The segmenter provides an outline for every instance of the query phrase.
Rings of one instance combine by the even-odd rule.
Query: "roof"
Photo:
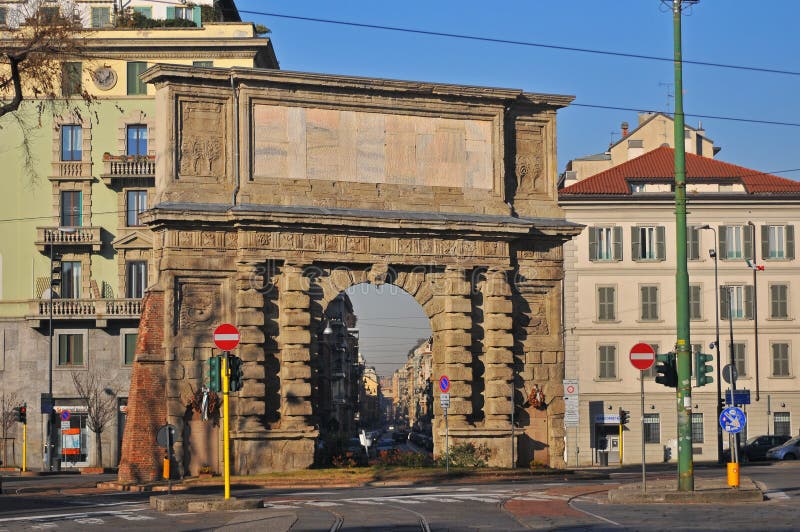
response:
[[[629,181],[638,180],[650,182],[671,182],[674,178],[674,149],[663,146],[624,163],[585,179],[563,189],[559,192],[559,196],[597,195],[610,196],[631,195]],[[709,158],[686,153],[686,166],[687,182],[732,183],[741,183],[749,195],[800,195],[800,182],[795,181]]]
[[[625,136],[623,136],[609,147],[609,150],[621,143],[627,140],[636,132],[644,127],[656,118],[660,116],[665,118],[670,121],[674,122],[674,117],[662,112],[649,112],[646,119],[645,119]],[[688,124],[684,124],[685,129],[691,130],[697,132],[699,129]],[[702,136],[710,141],[710,140],[703,132]]]

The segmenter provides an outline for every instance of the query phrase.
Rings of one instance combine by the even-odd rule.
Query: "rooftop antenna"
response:
[[[674,98],[673,83],[665,82],[659,82],[659,87],[666,87],[666,113],[669,114],[671,113],[671,103]]]
[[[617,131],[613,131],[613,129],[610,133],[610,142],[609,146],[613,146],[615,141],[614,142],[614,138],[617,133]]]

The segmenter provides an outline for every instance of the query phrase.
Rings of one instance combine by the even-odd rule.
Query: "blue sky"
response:
[[[672,62],[635,59],[351,27],[243,13],[242,18],[268,26],[282,69],[289,70],[513,88],[577,96],[574,103],[666,111],[673,74]],[[660,0],[528,0],[484,2],[475,0],[340,1],[237,0],[240,10],[328,19],[671,58],[673,51],[672,13]],[[800,71],[797,22],[800,18],[800,2],[793,0],[703,0],[683,13],[683,58],[689,60]],[[686,113],[799,123],[800,76],[684,65],[684,105]],[[416,339],[430,334],[421,309],[413,300],[369,294],[354,296],[356,311],[361,315],[362,345],[369,362],[377,363],[379,373],[389,374],[387,362],[400,364]],[[800,128],[712,119],[701,119],[708,135],[722,150],[716,158],[762,171],[775,172],[800,168],[800,150],[796,149]],[[636,125],[637,113],[570,106],[558,114],[559,173],[569,159],[604,151],[623,120]],[[800,171],[777,174],[800,180]],[[686,123],[696,126],[699,119],[689,116]]]

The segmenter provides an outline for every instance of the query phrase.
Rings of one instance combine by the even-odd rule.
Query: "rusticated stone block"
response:
[[[450,381],[471,381],[473,377],[471,368],[462,365],[446,364],[443,367],[443,371],[445,375],[447,375]]]
[[[305,398],[306,397],[310,397],[311,393],[311,385],[308,383],[294,381],[282,383],[281,387],[282,395],[285,397],[291,398],[292,396]],[[290,404],[293,401],[289,400]]]
[[[484,303],[484,312],[488,314],[494,313],[499,314],[513,314],[513,304],[511,300],[504,297],[486,297]]]
[[[538,364],[542,363],[542,353],[539,351],[528,351],[525,356],[526,363],[531,364]]]
[[[443,311],[450,313],[471,313],[472,309],[472,303],[469,298],[461,297],[443,297]]]
[[[235,415],[244,416],[260,416],[266,414],[266,408],[263,401],[256,398],[247,397],[243,397],[236,400],[232,409]]]
[[[452,381],[449,391],[451,398],[456,397],[462,397],[467,398],[471,396],[472,392],[472,382],[456,381]],[[439,399],[434,398],[435,401]]]
[[[290,326],[305,327],[309,325],[311,321],[310,313],[306,310],[302,309],[288,309],[281,313],[279,320],[281,326]]]
[[[484,283],[482,289],[485,295],[490,296],[511,296],[512,294],[511,289],[505,274],[501,272],[488,272]]]
[[[240,335],[240,340],[242,343],[253,344],[262,344],[265,340],[265,336],[263,332],[259,327],[249,326],[239,327]]]
[[[310,351],[308,348],[294,347],[292,348],[285,348],[281,350],[281,358],[283,362],[306,362],[310,361]]]
[[[463,314],[445,313],[435,315],[431,322],[432,328],[435,330],[469,330],[472,326],[472,321],[471,317]]]
[[[168,373],[168,379],[173,380],[180,380],[184,379],[186,372],[183,364],[178,363],[175,363],[167,365]]]
[[[291,380],[296,380],[311,379],[311,367],[305,364],[298,364],[292,363],[283,365],[280,374],[282,379]]]
[[[512,410],[511,403],[509,399],[502,400],[501,398],[491,398],[486,400],[484,407],[484,410],[487,415],[510,415]]]
[[[260,326],[264,324],[264,315],[262,311],[254,309],[238,309],[236,313],[236,322],[239,327],[248,326]]]
[[[503,332],[490,330],[485,332],[485,345],[496,347],[512,347],[514,344],[514,338],[512,334]]]
[[[451,363],[468,364],[473,361],[473,355],[471,351],[463,347],[448,347],[444,349],[444,362]]]
[[[513,320],[511,316],[499,314],[487,314],[484,323],[484,328],[488,330],[511,330],[513,326]]]
[[[310,286],[310,280],[308,278],[296,273],[287,273],[282,276],[279,282],[280,289],[284,292],[307,292]]]
[[[176,348],[175,351],[177,359],[183,361],[190,361],[195,359],[195,348]]]
[[[485,380],[495,380],[510,381],[513,376],[513,372],[512,368],[507,366],[494,365],[490,365],[486,367],[484,375]]]
[[[233,392],[240,397],[263,397],[265,394],[265,383],[253,380],[245,380],[242,385],[242,389],[237,392]]]
[[[264,355],[264,351],[262,345],[252,344],[240,344],[236,350],[236,354],[245,362],[257,361],[263,359]]]
[[[471,334],[462,332],[445,331],[439,336],[444,346],[470,346],[472,342]]]
[[[287,293],[282,293],[280,297],[280,304],[283,309],[308,309],[310,301],[309,295],[301,292],[289,292]]]
[[[413,296],[414,296],[424,280],[424,274],[416,272],[401,272],[398,276],[396,284]]]
[[[557,362],[557,353],[552,351],[546,351],[542,353],[542,362],[546,364],[556,364]]]
[[[289,328],[282,328],[279,337],[279,341],[285,345],[292,344],[307,345],[311,343],[311,338],[309,330],[299,328],[295,329]]]
[[[485,395],[488,398],[509,398],[511,394],[511,387],[510,383],[499,381],[492,381],[486,384]]]
[[[457,398],[451,398],[450,406],[448,409],[448,415],[468,415],[472,413],[472,405],[469,400]],[[435,407],[439,409],[439,413],[435,412],[436,415],[440,415],[444,412],[441,411],[440,403],[438,401],[434,403]]]
[[[255,290],[248,290],[244,291],[239,291],[236,296],[236,306],[240,308],[254,308],[259,309],[263,307],[264,303],[264,298],[263,294]]]
[[[265,371],[264,366],[258,363],[250,363],[246,362],[242,367],[243,377],[246,379],[263,379],[265,376]]]
[[[484,362],[491,364],[511,364],[513,361],[513,353],[510,349],[497,347],[493,347],[486,350]]]
[[[313,411],[311,401],[301,401],[299,402],[287,402],[283,410],[283,413],[288,416],[307,416],[312,415]]]

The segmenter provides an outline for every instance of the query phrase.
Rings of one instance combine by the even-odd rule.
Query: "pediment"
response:
[[[147,231],[135,231],[121,236],[111,242],[113,249],[151,249],[153,245],[153,239],[151,234]]]

